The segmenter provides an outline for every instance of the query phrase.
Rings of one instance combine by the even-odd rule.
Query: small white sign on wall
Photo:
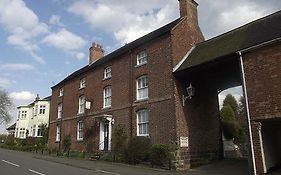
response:
[[[180,137],[180,147],[189,147],[189,144],[188,137]]]

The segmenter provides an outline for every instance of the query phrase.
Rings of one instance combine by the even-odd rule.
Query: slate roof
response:
[[[131,42],[116,50],[100,59],[93,63],[94,64],[84,66],[84,67],[74,72],[68,76],[63,80],[57,84],[52,87],[52,89],[58,86],[63,84],[65,82],[74,78],[79,75],[84,73],[96,67],[117,57],[129,51],[130,50],[135,48],[142,44],[143,44],[156,38],[166,33],[171,31],[182,19],[183,18],[178,18],[170,23],[158,29],[153,31],[146,35]]]
[[[270,15],[257,20],[223,34],[208,40],[200,43],[196,45],[194,49],[183,63],[179,67],[175,72],[179,72],[184,70],[198,66],[202,64],[207,63],[218,60],[224,57],[235,53],[242,50],[271,40],[276,39],[281,37],[281,10]]]
[[[16,126],[16,123],[14,123],[14,124],[7,128],[6,130],[15,130]]]

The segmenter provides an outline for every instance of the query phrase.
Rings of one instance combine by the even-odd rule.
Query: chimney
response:
[[[182,18],[185,17],[189,19],[193,22],[198,25],[198,21],[197,10],[198,3],[194,0],[178,0],[179,2],[180,17]]]
[[[40,99],[39,95],[38,93],[35,99],[35,101],[41,100]]]
[[[92,45],[89,50],[89,64],[91,64],[95,62],[99,59],[103,57],[104,56],[104,52],[103,47],[99,44],[94,42],[93,44],[92,42]]]

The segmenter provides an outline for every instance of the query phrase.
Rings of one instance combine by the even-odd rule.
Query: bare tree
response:
[[[8,95],[8,94],[4,89],[0,88],[0,124],[5,123],[3,122],[7,123],[11,121],[11,117],[9,113],[9,111],[12,107],[12,101]]]

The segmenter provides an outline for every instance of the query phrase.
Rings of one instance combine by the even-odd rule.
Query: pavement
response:
[[[131,174],[138,175],[177,175],[248,175],[248,164],[247,160],[243,159],[237,160],[226,160],[215,162],[211,164],[206,165],[183,172],[178,172],[166,170],[149,168],[149,167],[140,166],[136,166],[118,163],[107,162],[101,161],[93,161],[62,158],[47,156],[37,156],[36,154],[35,158],[40,159],[46,160],[63,164],[91,170],[101,170],[106,172],[110,172],[111,174],[122,175],[133,175]]]
[[[141,166],[134,166],[125,164],[108,162],[100,161],[92,161],[80,159],[73,159],[60,157],[56,157],[37,154],[7,150],[0,149],[0,159],[9,161],[14,162],[24,167],[30,167],[25,169],[39,170],[37,171],[41,172],[42,171],[44,175],[51,174],[51,175],[58,174],[62,175],[65,174],[69,175],[74,174],[81,174],[85,175],[90,174],[101,175],[99,174],[107,175],[105,174],[112,175],[247,175],[248,173],[247,160],[225,160],[217,162],[207,165],[196,168],[189,171],[184,172],[180,172],[157,169]],[[2,175],[3,168],[9,168],[6,162],[0,162],[1,174]],[[60,170],[53,171],[58,168]],[[10,175],[14,173],[9,173]],[[59,173],[57,172],[62,171]]]

